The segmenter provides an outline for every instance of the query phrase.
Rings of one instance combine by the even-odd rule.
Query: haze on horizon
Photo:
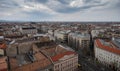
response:
[[[120,0],[0,0],[0,20],[18,21],[109,21],[120,22]]]

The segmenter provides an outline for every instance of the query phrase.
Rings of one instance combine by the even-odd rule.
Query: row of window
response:
[[[55,66],[55,70],[64,69],[73,67],[77,65],[78,63],[78,59],[76,58],[72,59],[74,58],[71,59],[66,61],[59,64]]]

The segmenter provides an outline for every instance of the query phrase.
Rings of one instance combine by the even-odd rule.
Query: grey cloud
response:
[[[45,3],[49,1],[47,0],[25,0],[25,2],[32,2],[41,3]]]
[[[11,8],[20,7],[18,6],[20,5],[15,2],[11,0],[12,1],[4,0],[0,0],[0,8]]]
[[[71,13],[81,11],[85,9],[85,10],[88,9],[89,10],[91,8],[98,7],[103,5],[103,6],[107,5],[109,1],[105,3],[104,2],[103,4],[101,0],[83,0],[84,5],[81,7],[72,7],[69,5],[72,1],[76,1],[74,0],[22,0],[24,1],[23,4],[23,5],[34,6],[31,4],[35,3],[40,4],[38,3],[43,4],[52,10],[59,13]],[[6,8],[10,9],[19,8],[21,7],[21,3],[18,3],[13,0],[9,1],[10,0],[0,0],[0,10],[2,8],[4,10]]]
[[[17,17],[18,15],[18,13],[21,19],[25,17],[26,15],[28,19],[34,17],[32,18],[42,19],[42,17],[46,18],[50,18],[55,16],[59,16],[58,17],[62,15],[69,15],[79,13],[77,16],[81,15],[85,13],[89,13],[88,12],[90,9],[91,13],[96,13],[102,10],[103,12],[101,14],[105,15],[104,12],[105,10],[106,12],[106,13],[112,10],[115,10],[110,14],[114,14],[110,16],[112,17],[115,13],[115,16],[120,10],[120,0],[82,0],[83,1],[83,5],[77,6],[71,6],[70,3],[74,1],[78,1],[76,0],[0,0],[0,16],[2,15],[1,19],[4,15],[4,18],[8,18],[9,17],[11,19],[10,17]],[[60,17],[59,19],[63,18],[64,17]],[[40,10],[39,8],[38,6],[40,6]],[[92,18],[91,14],[90,17],[91,18]],[[53,13],[53,14],[50,13],[54,12]],[[15,14],[12,14],[13,12]],[[10,15],[11,13],[11,16],[8,15]],[[79,0],[77,0],[79,1],[81,0]],[[91,10],[92,8],[92,12]],[[81,12],[82,10],[82,14]],[[83,15],[82,17],[84,17]],[[43,9],[44,8],[46,9]]]
[[[73,1],[76,1],[74,0],[70,0],[70,2],[65,0],[57,0],[59,1],[55,0],[57,1],[53,1],[51,5],[51,2],[50,4],[46,4],[48,7],[57,12],[62,13],[71,13],[81,11],[88,9],[89,10],[91,8],[102,6],[104,6],[108,4],[110,2],[101,3],[101,0],[83,0],[84,4],[82,7],[73,7],[69,6],[69,3]],[[57,3],[59,4],[56,4]],[[96,3],[97,3],[97,4],[96,5]]]
[[[35,0],[36,2],[45,3],[49,0]]]

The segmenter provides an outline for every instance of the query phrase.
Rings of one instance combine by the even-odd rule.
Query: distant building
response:
[[[100,39],[96,39],[94,45],[95,56],[96,60],[105,65],[109,67],[114,69],[116,71],[120,71],[120,39],[119,41],[115,39],[113,41],[109,41],[105,40],[107,41]]]
[[[83,24],[79,25],[78,29],[79,27],[79,30],[86,30],[90,29],[91,25],[89,24]]]
[[[54,33],[54,35],[55,39],[61,42],[68,42],[68,35],[70,32],[70,30],[64,30],[66,31],[60,30],[56,30]]]
[[[0,57],[3,56],[4,56],[4,50],[2,49],[0,49]]]
[[[20,32],[23,34],[37,34],[37,29],[34,27],[20,27]]]
[[[103,29],[95,29],[91,31],[92,38],[93,38],[97,37],[102,37],[102,34],[101,35],[101,36],[99,34],[102,32],[103,33],[104,32],[106,31]]]
[[[48,32],[49,28],[48,26],[41,26],[41,31],[44,32]]]
[[[48,34],[52,35],[53,37],[54,35],[54,30],[48,30]]]

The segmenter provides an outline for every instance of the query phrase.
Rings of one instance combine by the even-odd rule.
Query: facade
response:
[[[8,57],[0,57],[0,71],[8,71],[7,58]]]
[[[82,30],[86,30],[90,29],[91,25],[87,24],[81,24],[80,26],[79,24],[79,29]]]
[[[51,59],[53,64],[52,71],[76,71],[78,66],[78,54],[71,49],[72,48],[65,47],[61,45],[54,45],[46,47],[40,49],[41,51]]]
[[[54,30],[48,30],[48,34],[52,35],[53,37],[54,35]]]
[[[67,31],[57,30],[54,32],[54,35],[55,39],[61,42],[67,42],[68,40],[68,33],[71,31],[67,30],[69,31],[65,30]]]
[[[83,48],[88,49],[89,49],[90,40],[90,36],[91,35],[87,34],[83,33],[85,34],[79,33],[75,32],[77,33],[70,33],[68,36],[68,46],[69,44],[72,48],[73,47],[77,49],[85,49]]]
[[[69,52],[67,52],[60,54],[57,55],[52,57],[53,63],[54,61],[54,66],[53,70],[56,71],[76,71],[77,70],[78,62],[78,55],[76,53],[68,51]]]
[[[20,27],[20,32],[23,34],[37,34],[37,29],[34,27]]]
[[[96,39],[95,41],[94,48],[95,46],[94,50],[95,52],[95,56],[96,60],[97,60],[101,63],[115,70],[116,71],[120,71],[120,47],[119,49],[120,46],[120,44],[119,46],[117,45],[113,44],[117,42],[111,42],[113,41],[109,42],[104,40],[98,39]],[[120,43],[116,43],[118,44]]]
[[[0,49],[0,56],[4,56],[4,50],[2,49]]]
[[[47,40],[49,38],[45,38],[47,39],[39,39],[39,41],[33,43],[28,41],[32,41],[30,40],[23,40],[19,41],[17,40],[9,46],[8,47],[6,50],[7,52],[7,56],[9,56],[8,61],[9,70],[14,71],[75,71],[77,70],[78,62],[78,55],[75,51],[70,48],[60,45],[56,44],[53,42],[51,42]],[[40,37],[43,38],[41,37],[44,35],[34,35],[34,37],[42,36]],[[1,53],[2,55],[2,50]],[[44,37],[46,37],[45,35]],[[16,44],[17,43],[19,44]],[[40,44],[37,44],[38,43]]]

